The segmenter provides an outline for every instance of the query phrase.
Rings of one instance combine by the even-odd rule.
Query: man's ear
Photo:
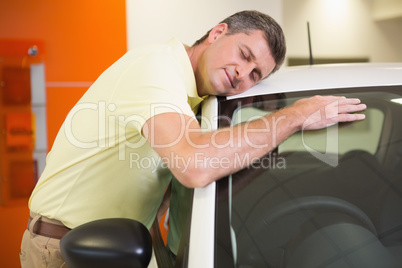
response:
[[[225,23],[221,23],[217,25],[212,29],[211,30],[208,37],[208,42],[211,43],[215,42],[217,40],[221,37],[225,35],[227,33],[228,29],[228,25]]]

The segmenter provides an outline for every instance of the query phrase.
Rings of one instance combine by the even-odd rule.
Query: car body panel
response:
[[[215,218],[215,182],[214,182],[203,188],[198,188],[194,189],[193,205],[192,210],[190,233],[189,258],[188,267],[200,268],[213,267],[214,259],[214,233],[215,226],[214,222]],[[203,104],[203,112],[201,122],[202,129],[205,131],[209,131],[216,130],[218,126],[217,122],[218,106],[216,98],[208,98]]]
[[[276,93],[283,93],[296,91],[313,90],[331,88],[337,88],[360,87],[371,86],[398,85],[402,84],[402,63],[379,63],[375,64],[365,63],[357,63],[355,64],[335,64],[289,67],[284,67],[246,92],[239,94],[227,97],[228,100],[263,94]]]

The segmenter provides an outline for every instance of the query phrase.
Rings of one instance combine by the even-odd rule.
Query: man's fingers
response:
[[[366,105],[361,103],[360,99],[354,98],[341,98],[339,99],[338,108],[338,122],[349,122],[361,120],[365,119],[365,115],[363,114],[354,114],[354,112],[359,112],[364,110],[368,107]]]
[[[346,105],[342,105],[338,106],[339,111],[337,112],[340,114],[347,113],[351,113],[365,110],[368,107],[364,104],[348,104]]]
[[[345,113],[347,114],[339,114],[338,117],[338,122],[349,122],[361,120],[365,119],[365,115],[363,114],[349,114]]]
[[[340,105],[354,104],[358,104],[361,103],[360,99],[356,98],[349,98],[343,97],[339,97],[339,99],[338,100]]]

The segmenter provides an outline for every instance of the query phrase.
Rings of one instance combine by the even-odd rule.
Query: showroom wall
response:
[[[223,19],[228,16],[238,11],[249,9],[255,9],[267,13],[281,23],[282,19],[282,0],[250,0],[246,1],[230,0],[209,1],[163,0],[126,0],[127,6],[127,31],[128,47],[130,48],[147,43],[158,42],[163,42],[175,36],[184,43],[190,45]]]
[[[401,0],[264,0],[238,1],[234,0],[214,1],[196,1],[174,0],[170,1],[152,0],[147,1],[135,0],[127,0],[127,36],[129,48],[146,43],[157,42],[162,42],[173,36],[177,37],[187,44],[191,44],[198,38],[223,18],[239,10],[248,9],[256,9],[270,14],[283,26],[287,40],[288,48],[288,57],[308,57],[307,20],[310,24],[313,53],[315,57],[338,58],[366,58],[372,62],[402,61],[402,13]]]
[[[283,0],[283,27],[287,38],[288,50],[288,57],[308,57],[307,20],[310,24],[312,47],[314,57],[342,57],[367,58],[372,62],[402,61],[402,10],[401,5],[402,1],[396,0]],[[399,9],[399,13],[391,12]],[[381,12],[381,16],[376,15]]]

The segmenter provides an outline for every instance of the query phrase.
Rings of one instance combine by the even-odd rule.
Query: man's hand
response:
[[[363,120],[366,116],[363,114],[355,114],[354,112],[362,111],[366,109],[366,105],[361,103],[359,99],[333,96],[314,96],[314,97],[298,100],[291,106],[289,108],[294,110],[300,117],[300,130],[315,130],[325,128],[340,122],[349,122],[359,120]]]

